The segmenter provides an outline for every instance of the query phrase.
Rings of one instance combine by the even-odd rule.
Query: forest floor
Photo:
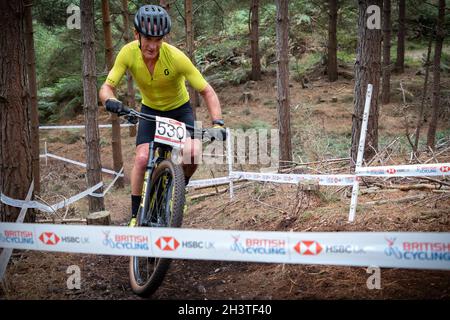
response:
[[[206,190],[190,191],[187,196],[189,209],[183,220],[183,227],[207,229],[326,232],[331,231],[407,231],[450,232],[450,194],[418,190],[371,193],[361,195],[355,223],[347,223],[350,199],[349,188],[322,187],[319,192],[308,192],[300,210],[295,210],[297,186],[253,182],[236,191],[232,201],[227,193],[192,201],[191,197]],[[150,299],[450,299],[450,272],[386,268],[381,269],[381,290],[369,290],[366,284],[369,275],[363,267],[311,265],[292,265],[190,260],[174,260],[162,285]],[[128,281],[128,257],[123,257],[24,251],[15,251],[6,274],[6,288],[0,297],[6,299],[139,299],[131,290]],[[350,145],[354,81],[342,79],[330,85],[323,76],[308,83],[308,88],[302,88],[301,83],[292,81],[291,93],[293,141],[297,161],[312,161],[346,156]],[[265,75],[260,82],[217,88],[222,105],[225,120],[229,128],[276,127],[276,79],[274,75]],[[392,103],[380,107],[380,145],[385,145],[396,137],[405,137],[405,122],[414,128],[423,77],[411,68],[405,74],[392,76]],[[49,203],[59,202],[62,196],[69,197],[85,189],[84,170],[69,164],[49,159],[47,164],[41,159],[42,197]],[[42,132],[41,140],[48,141],[48,152],[83,162],[85,158],[83,131]],[[123,225],[128,221],[130,210],[130,188],[128,182],[124,189],[113,189],[105,198],[106,207],[111,213],[113,225]],[[135,138],[129,136],[127,130],[121,130],[125,173],[128,178],[131,171]],[[112,168],[110,131],[101,129],[102,167]],[[72,265],[80,266],[82,281],[80,290],[68,290],[66,269]],[[387,164],[407,164],[409,145],[405,142],[398,144]],[[193,179],[211,177],[212,168],[216,177],[225,175],[225,165],[200,168]],[[71,206],[67,218],[86,216],[88,202],[84,199]],[[397,203],[395,199],[424,194],[426,200]],[[441,122],[440,130],[449,141],[450,125],[447,120]],[[242,92],[252,92],[252,98],[247,106],[240,100]],[[450,152],[446,151],[435,158],[440,162],[450,162]],[[207,120],[206,108],[202,106],[198,111],[199,120]],[[363,206],[365,202],[380,200],[391,200],[375,206]],[[403,105],[400,80],[406,90],[407,106]],[[108,123],[108,115],[101,110],[100,123]],[[82,115],[68,123],[83,123]],[[105,183],[111,182],[111,176],[104,175]],[[449,82],[448,74],[441,80]],[[426,124],[421,136],[426,135]],[[432,156],[423,154],[423,160]]]

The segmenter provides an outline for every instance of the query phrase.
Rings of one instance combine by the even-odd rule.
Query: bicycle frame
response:
[[[168,153],[172,151],[171,147],[158,144],[153,141],[149,143],[149,155],[145,173],[142,192],[141,203],[138,211],[138,216],[142,219],[147,216],[144,214],[139,214],[142,209],[142,213],[146,213],[149,209],[150,196],[151,188],[151,180],[153,172],[156,167],[159,160],[168,159]],[[160,150],[163,154],[158,153],[156,157],[156,150]],[[139,221],[139,225],[141,225],[143,221]]]

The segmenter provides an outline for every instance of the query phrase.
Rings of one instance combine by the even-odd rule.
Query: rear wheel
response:
[[[149,196],[149,208],[147,212],[139,214],[137,218],[137,225],[141,227],[181,227],[183,215],[183,210],[185,202],[185,187],[184,174],[180,165],[174,165],[170,160],[163,160],[156,168],[153,174]],[[148,257],[131,257],[129,270],[130,276],[130,283],[133,291],[140,296],[148,296],[154,293],[161,284],[170,266],[171,259]]]

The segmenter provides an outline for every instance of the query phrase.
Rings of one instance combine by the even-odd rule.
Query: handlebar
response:
[[[216,140],[219,141],[226,141],[226,128],[213,128],[199,129],[185,123],[186,128],[194,131],[194,139],[197,135],[195,133],[201,131],[201,135],[202,139],[206,138],[212,142]],[[135,124],[137,123],[137,118],[147,121],[156,121],[156,117],[152,115],[142,113],[135,110],[127,107],[124,104],[120,113],[118,113],[118,116],[123,116],[129,122]]]

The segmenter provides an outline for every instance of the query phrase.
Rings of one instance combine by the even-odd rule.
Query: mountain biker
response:
[[[202,96],[207,106],[214,127],[224,127],[221,111],[220,102],[214,90],[206,81],[187,56],[180,50],[164,41],[164,36],[170,32],[171,26],[171,19],[165,9],[156,5],[144,5],[136,12],[134,21],[135,31],[135,41],[126,44],[117,55],[115,62],[99,92],[100,99],[108,111],[119,113],[124,105],[115,97],[115,90],[126,70],[130,71],[142,95],[142,103],[141,112],[153,115],[171,118],[194,126],[194,117],[190,102],[189,95],[185,85],[185,79]],[[140,204],[143,181],[148,158],[149,143],[154,140],[155,122],[147,121],[139,121],[134,164],[131,175],[131,193],[132,215],[129,225],[136,226],[136,218]],[[201,145],[201,141],[187,137],[183,152],[183,168],[186,186],[197,168],[193,160],[197,158]]]

